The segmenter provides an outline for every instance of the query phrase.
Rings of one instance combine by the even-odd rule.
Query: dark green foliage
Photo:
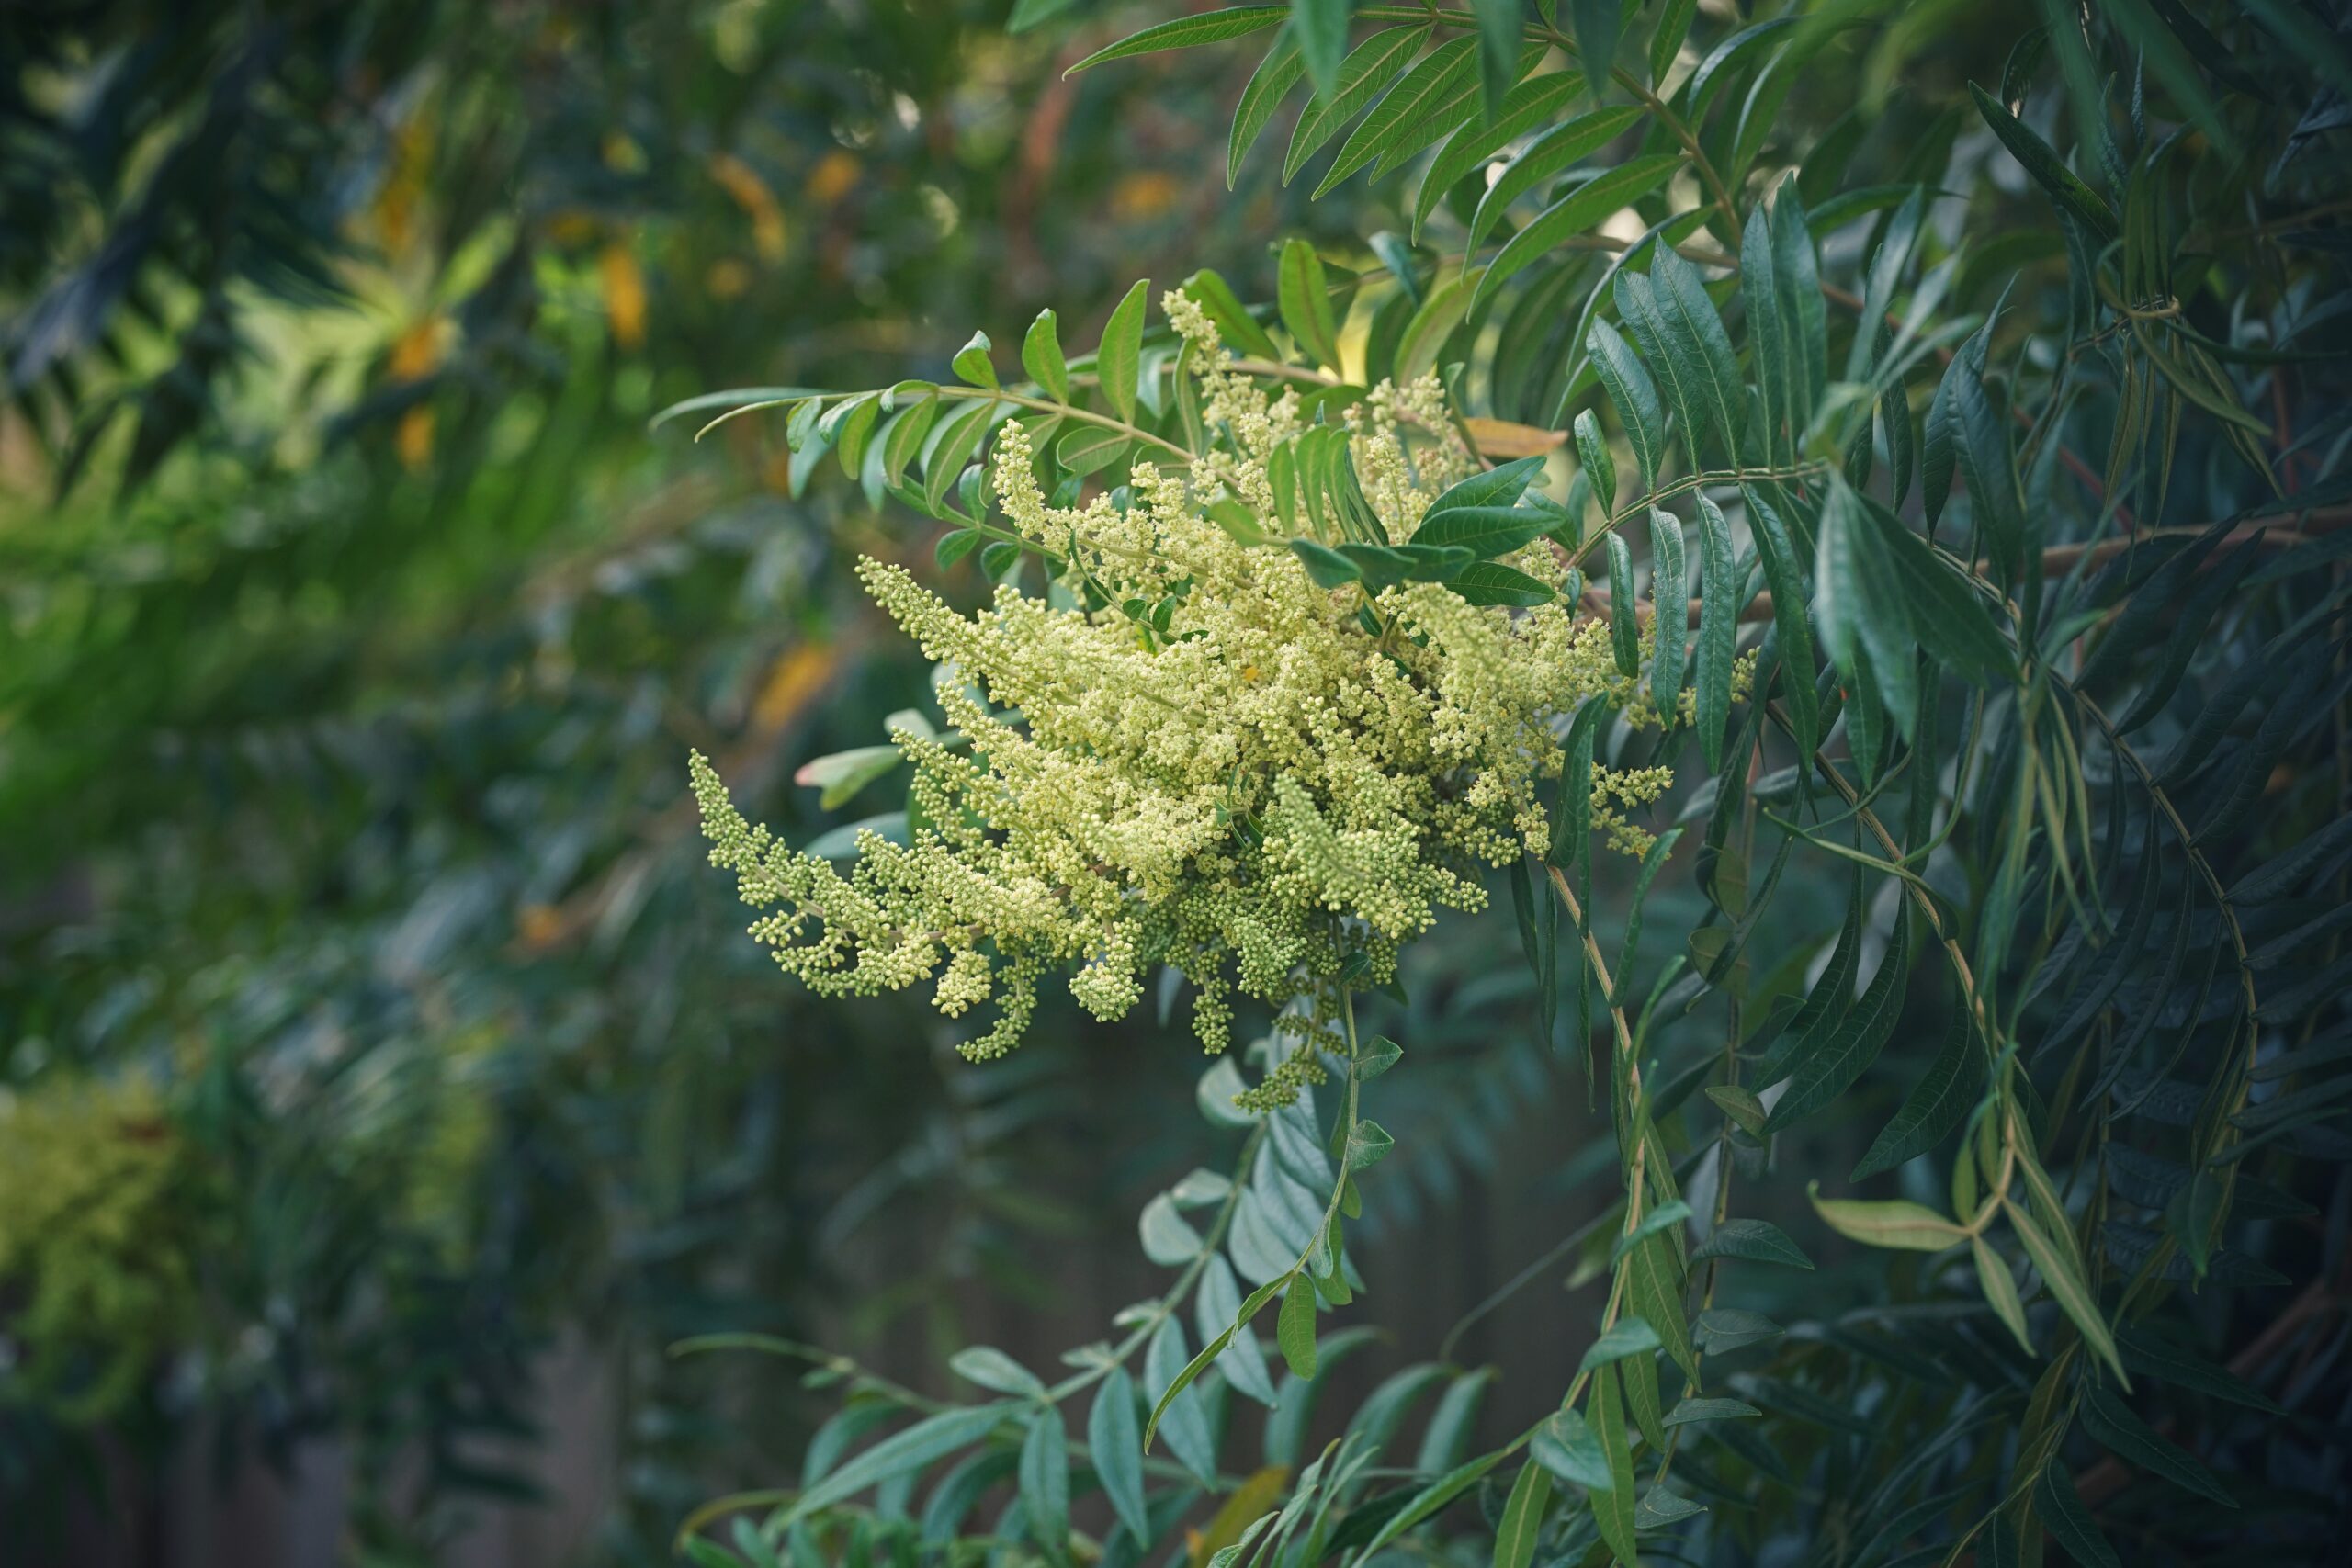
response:
[[[1689,685],[1694,719],[1652,742],[1577,715],[1546,859],[1508,867],[1536,1037],[1595,1066],[1593,1122],[1566,1130],[1563,1172],[1618,1179],[1591,1218],[1498,1294],[1566,1271],[1583,1359],[1552,1412],[1470,1458],[1429,1454],[1406,1472],[1381,1393],[1349,1418],[1294,1407],[1351,1337],[1318,1313],[1380,1315],[1346,1271],[1345,1223],[1380,1214],[1386,1170],[1331,1181],[1254,1149],[1352,1148],[1399,1079],[1367,1088],[1354,1040],[1329,1042],[1335,1088],[1251,1126],[1217,1111],[1249,1077],[1219,1063],[1202,1103],[1241,1145],[1228,1209],[1162,1304],[1170,1313],[1202,1270],[1261,1285],[1201,1318],[1209,1345],[1182,1368],[1155,1342],[1144,1396],[1216,1402],[1222,1366],[1276,1294],[1285,1381],[1265,1457],[1298,1457],[1308,1419],[1336,1439],[1307,1474],[1235,1485],[1196,1562],[1358,1564],[1407,1537],[1449,1562],[1916,1562],[2083,1561],[2196,1561],[2250,1539],[2283,1561],[2326,1561],[2338,1538],[2324,1492],[2342,1378],[2304,1314],[2345,1242],[2346,889],[2343,502],[2341,39],[2315,8],[2135,6],[1942,20],[1886,6],[1792,7],[1735,19],[1668,4],[1405,8],[1298,6],[1242,100],[1231,170],[1307,80],[1284,181],[1337,142],[1317,195],[1419,166],[1412,239],[1286,241],[1274,297],[1295,351],[1328,374],[1395,364],[1400,321],[1465,288],[1472,303],[1434,359],[1469,424],[1501,445],[1545,436],[1573,476],[1565,519],[1509,463],[1510,497],[1448,496],[1410,540],[1363,539],[1340,444],[1301,441],[1296,475],[1274,480],[1293,548],[1329,586],[1445,581],[1483,604],[1468,569],[1407,554],[1440,542],[1490,558],[1544,536],[1605,581],[1616,666],[1669,709]],[[1668,830],[1634,876],[1595,887],[1584,783],[1594,759],[1687,765],[1682,821],[1706,820],[1696,857]],[[2260,1430],[2198,1412],[2277,1395],[2300,1421]],[[1448,1071],[1417,1053],[1402,1068],[1434,1093]],[[1497,984],[1491,953],[1440,983]],[[1204,38],[1278,17],[1183,22]],[[1555,1010],[1564,961],[1582,1004]],[[1164,420],[1144,434],[1198,449]]]

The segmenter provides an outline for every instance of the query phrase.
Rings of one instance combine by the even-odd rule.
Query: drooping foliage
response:
[[[886,568],[867,580],[935,660],[944,711],[834,769],[914,767],[906,812],[798,858],[743,825],[707,769],[696,780],[714,836],[796,973],[901,984],[933,966],[1071,967],[1077,993],[1222,987],[1203,942],[1284,888],[1306,823],[1420,799],[1433,845],[1448,804],[1527,801],[1483,848],[1510,889],[1554,1063],[1591,1076],[1591,1114],[1554,1130],[1564,1172],[1615,1176],[1591,1217],[1504,1291],[1566,1276],[1556,1333],[1589,1348],[1529,1421],[1481,1426],[1489,1386],[1521,1392],[1507,1343],[1487,1369],[1451,1361],[1462,1327],[1343,1412],[1317,1399],[1382,1318],[1347,1243],[1377,1215],[1394,1138],[1370,1112],[1433,1091],[1384,942],[1402,934],[1354,892],[1316,887],[1306,946],[1255,953],[1260,1045],[1210,1062],[1197,1100],[1225,1149],[1143,1209],[1142,1248],[1174,1278],[1049,1378],[985,1348],[950,1363],[984,1397],[941,1404],[803,1347],[849,1393],[793,1486],[711,1504],[683,1537],[695,1561],[1268,1562],[1991,1563],[2200,1560],[2227,1544],[2320,1562],[2339,1550],[2346,1049],[2352,784],[2343,577],[2347,38],[2331,6],[2130,3],[2000,13],[1838,4],[1751,16],[1664,4],[1380,6],[1305,0],[1178,14],[1080,62],[1107,69],[1181,48],[1256,51],[1235,116],[1228,177],[1273,162],[1269,130],[1295,115],[1279,177],[1388,188],[1396,223],[1351,245],[1283,243],[1250,306],[1218,275],[1195,273],[1152,331],[1135,290],[1078,359],[1042,317],[1010,381],[977,337],[944,384],[696,400],[785,423],[788,440],[946,525],[937,565],[975,558],[994,598],[966,618]],[[1149,802],[1251,679],[1230,663],[1258,623],[1240,583],[1302,606],[1283,654],[1350,671],[1283,715],[1316,744],[1285,753],[1264,718],[1237,718],[1229,818],[1158,832]],[[1638,872],[1595,864],[1596,780],[1657,770],[1675,787],[1632,800]],[[1432,752],[1379,746],[1390,682]],[[1448,726],[1447,707],[1516,704],[1527,729]],[[1395,383],[1432,388],[1412,422],[1378,423]],[[1411,897],[1411,858],[1366,852],[1383,889]],[[1033,888],[992,871],[1050,863]]]
[[[672,766],[679,739],[703,746],[798,836],[819,819],[791,772],[922,695],[922,667],[873,637],[835,544],[876,540],[863,512],[747,423],[724,449],[645,436],[661,402],[719,382],[864,374],[960,343],[929,315],[1102,290],[1176,232],[1232,233],[1240,217],[1190,223],[1170,169],[1222,149],[1217,62],[1057,85],[1050,39],[1006,43],[999,4],[177,4],[8,6],[0,23],[0,1561],[85,1562],[153,1535],[198,1555],[238,1526],[211,1484],[282,1498],[287,1477],[347,1474],[337,1536],[354,1561],[442,1562],[511,1530],[591,1539],[603,1561],[662,1562],[674,1521],[742,1456],[797,1441],[813,1400],[717,1416],[731,1371],[665,1357],[671,1340],[725,1325],[792,1332],[831,1309],[855,1332],[958,1333],[957,1281],[1017,1276],[1036,1239],[1083,1223],[1051,1138],[1098,1090],[1064,1061],[980,1082],[918,1015],[778,997],[709,879]],[[1056,134],[1017,136],[1006,103],[1059,96]],[[1046,176],[1109,214],[1080,217],[1023,193]],[[922,1258],[865,1292],[881,1237]],[[1140,130],[1145,93],[1174,129]]]

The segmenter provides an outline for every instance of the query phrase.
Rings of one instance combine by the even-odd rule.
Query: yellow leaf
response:
[[[1486,457],[1510,458],[1540,455],[1562,446],[1566,441],[1566,432],[1544,430],[1527,425],[1483,417],[1469,417],[1464,422],[1478,451]]]
[[[1237,1542],[1245,1529],[1280,1499],[1290,1476],[1289,1468],[1278,1465],[1261,1469],[1238,1485],[1201,1533],[1189,1539],[1192,1568],[1203,1568],[1217,1551]]]
[[[448,338],[447,323],[439,317],[428,317],[413,324],[395,341],[389,357],[388,371],[392,379],[401,383],[420,379],[439,367],[446,355]]]
[[[560,910],[549,905],[534,904],[524,907],[518,913],[516,921],[518,936],[525,946],[533,951],[544,950],[560,939],[565,928],[565,922]]]
[[[620,241],[605,244],[599,256],[599,269],[605,305],[616,344],[625,350],[635,350],[644,343],[647,305],[645,278],[633,253]]]
[[[1181,185],[1172,175],[1163,171],[1148,170],[1127,173],[1116,182],[1109,197],[1113,215],[1123,221],[1142,221],[1161,216],[1173,208],[1181,193]]]
[[[763,261],[772,263],[781,258],[786,245],[786,231],[781,208],[772,189],[748,163],[729,152],[715,152],[709,163],[710,173],[752,220],[754,248]]]
[[[741,261],[729,257],[714,262],[708,269],[705,280],[705,290],[715,299],[724,301],[738,299],[749,291],[752,279],[750,268]]]
[[[752,722],[754,729],[771,733],[787,726],[804,711],[829,682],[838,666],[838,656],[828,643],[801,642],[786,650],[775,660],[763,683],[753,706]]]
[[[435,411],[429,406],[421,404],[411,408],[401,415],[395,431],[395,451],[403,467],[413,471],[421,469],[430,459],[434,446],[435,427]]]
[[[835,149],[830,151],[814,164],[805,182],[805,192],[811,202],[823,207],[838,201],[855,185],[862,172],[861,164],[855,156],[843,150]]]

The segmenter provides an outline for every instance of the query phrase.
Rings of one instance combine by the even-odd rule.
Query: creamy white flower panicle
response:
[[[1607,626],[1558,603],[1523,611],[1471,605],[1442,584],[1319,588],[1288,549],[1242,543],[1204,511],[1225,498],[1274,516],[1268,457],[1305,427],[1295,391],[1272,396],[1228,365],[1214,326],[1186,296],[1169,295],[1167,312],[1187,340],[1214,450],[1182,474],[1138,464],[1125,496],[1054,508],[1034,479],[1027,433],[1008,423],[994,450],[993,488],[1012,530],[1057,567],[1069,608],[1002,586],[988,609],[964,616],[897,566],[865,559],[859,575],[875,600],[929,656],[958,672],[940,699],[961,748],[901,730],[892,738],[913,766],[906,846],[865,833],[847,875],[746,822],[703,757],[691,765],[714,863],[736,874],[745,900],[768,911],[750,929],[785,968],[820,993],[876,993],[933,979],[936,1006],[949,1017],[993,1002],[994,1025],[963,1048],[974,1059],[998,1056],[1020,1040],[1046,974],[1063,971],[1080,1005],[1104,1021],[1130,1012],[1153,965],[1173,965],[1194,987],[1196,1032],[1208,1051],[1226,1047],[1235,989],[1276,1006],[1307,998],[1301,1045],[1261,1093],[1277,1101],[1317,1075],[1312,1044],[1340,982],[1374,987],[1394,976],[1398,950],[1446,910],[1481,908],[1480,871],[1544,844],[1563,754],[1556,720],[1596,696],[1650,724],[1645,688],[1615,670]],[[1433,377],[1383,388],[1349,411],[1350,451],[1367,500],[1395,541],[1408,540],[1434,495],[1474,468]],[[1667,788],[1665,770],[1599,771],[1591,791],[1595,825],[1616,847],[1640,853],[1650,838],[1626,816]],[[1551,581],[1560,570],[1541,541],[1510,561]]]

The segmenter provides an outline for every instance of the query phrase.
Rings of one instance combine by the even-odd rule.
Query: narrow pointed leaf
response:
[[[1323,263],[1308,242],[1295,238],[1285,243],[1280,261],[1278,299],[1282,320],[1295,340],[1320,365],[1337,370],[1340,361],[1338,333]]]
[[[1111,61],[1161,51],[1180,49],[1224,41],[1280,25],[1290,15],[1287,5],[1235,6],[1174,19],[1142,29],[1080,61],[1064,74],[1072,74]]]
[[[1680,154],[1656,154],[1634,159],[1594,176],[1544,211],[1510,239],[1480,276],[1473,303],[1483,303],[1507,280],[1555,249],[1564,241],[1589,231],[1616,212],[1665,182],[1681,162]]]
[[[1967,1239],[1966,1230],[1927,1206],[1906,1201],[1863,1201],[1820,1199],[1816,1181],[1807,1189],[1815,1209],[1830,1226],[1849,1238],[1873,1247],[1933,1252],[1944,1250]]]
[[[1236,186],[1239,167],[1280,105],[1305,73],[1306,64],[1294,36],[1285,33],[1255,70],[1237,107],[1228,136],[1227,163],[1228,191]]]
[[[1638,106],[1623,106],[1595,110],[1570,119],[1540,136],[1509,163],[1480,199],[1468,229],[1468,247],[1476,253],[1504,211],[1514,202],[1619,136],[1641,118],[1645,111]]]
[[[2003,1209],[2052,1294],[2081,1334],[2086,1346],[2110,1370],[2125,1389],[2130,1387],[2109,1329],[2074,1258],[2060,1250],[2030,1216],[2012,1201],[2003,1199]]]
[[[1149,287],[1148,279],[1137,281],[1116,307],[1106,323],[1097,355],[1097,372],[1103,393],[1120,420],[1133,423],[1136,404],[1141,340]]]
[[[1551,1500],[1550,1473],[1532,1458],[1522,1466],[1511,1490],[1497,1529],[1492,1568],[1530,1568]]]

